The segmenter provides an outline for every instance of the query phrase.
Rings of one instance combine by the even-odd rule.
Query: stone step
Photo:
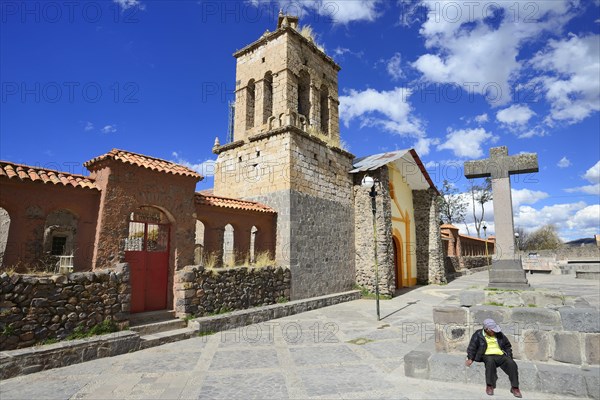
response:
[[[148,312],[138,313],[131,314],[129,319],[130,323],[130,327],[132,327],[170,320],[173,320],[175,317],[175,310],[160,310],[158,311],[152,311]]]
[[[180,319],[171,319],[165,321],[150,323],[142,325],[138,325],[130,327],[130,330],[136,332],[141,336],[153,334],[170,331],[177,330],[187,327],[187,321]]]
[[[197,335],[197,331],[188,327],[179,329],[145,335],[140,337],[140,350],[148,348],[162,345],[168,343],[189,339],[196,335]]]
[[[520,387],[522,391],[531,391],[564,395],[584,398],[588,397],[598,400],[600,396],[600,366],[576,366],[558,363],[533,362],[516,360],[519,370]],[[465,354],[433,353],[429,351],[414,351],[408,353],[404,358],[405,375],[409,377],[441,381],[485,385],[485,368],[483,363],[473,363],[471,367],[465,367]],[[511,388],[506,374],[500,370],[498,374],[497,388]]]

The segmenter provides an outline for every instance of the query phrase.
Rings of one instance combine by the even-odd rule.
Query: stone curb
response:
[[[172,337],[157,338],[159,335],[150,335],[150,340],[145,340],[135,331],[122,331],[110,334],[40,346],[29,347],[21,349],[0,352],[0,379],[4,380],[18,376],[55,368],[59,368],[100,358],[109,357],[132,352],[166,343],[191,338],[192,334],[183,333]],[[335,294],[243,310],[221,315],[199,318],[191,321],[187,324],[192,333],[216,332],[304,312],[341,303],[359,299],[361,293],[357,290]]]
[[[600,399],[600,367],[583,366],[579,367],[570,365],[523,361],[517,360],[521,390],[537,391],[541,392],[587,398]],[[465,355],[438,353],[433,355],[427,351],[413,351],[404,356],[405,376],[422,379],[484,385],[485,381],[484,367],[482,363],[475,363],[470,367],[465,366]],[[510,388],[510,384],[506,375],[501,370],[498,374],[498,387]]]

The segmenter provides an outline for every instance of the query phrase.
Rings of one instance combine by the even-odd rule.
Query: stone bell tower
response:
[[[277,227],[276,260],[279,265],[289,265],[292,273],[292,298],[296,299],[338,292],[351,289],[354,281],[354,237],[352,179],[349,174],[354,156],[340,148],[338,101],[338,74],[340,67],[318,47],[310,36],[301,34],[298,17],[280,14],[276,31],[266,31],[259,39],[236,52],[236,91],[233,142],[220,145],[216,141],[213,151],[218,154],[214,190],[215,195],[258,201],[269,205],[278,212]]]

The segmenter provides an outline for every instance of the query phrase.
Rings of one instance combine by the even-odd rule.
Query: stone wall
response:
[[[463,261],[465,270],[466,269],[470,269],[484,267],[492,264],[492,258],[491,256],[487,257],[487,261],[485,256],[463,256]]]
[[[375,292],[374,243],[372,201],[368,190],[360,186],[365,173],[357,173],[354,177],[354,230],[356,278],[356,284],[367,289],[371,292]],[[389,175],[387,167],[383,167],[375,171],[369,171],[370,176],[380,180],[381,185],[377,185],[376,209],[377,248],[378,264],[379,286],[380,293],[386,295],[393,295],[395,288],[395,274],[393,254],[391,210],[391,199],[389,191]]]
[[[538,258],[553,258],[557,261],[568,261],[566,260],[579,261],[589,260],[596,261],[600,261],[600,247],[594,244],[587,244],[584,246],[570,246],[564,245],[557,249],[551,250],[544,250],[522,251],[518,253],[524,259],[528,257],[529,253],[537,253]]]
[[[175,308],[177,317],[196,316],[201,316],[223,312],[273,304],[283,299],[288,301],[290,297],[291,274],[289,268],[273,267],[256,268],[238,267],[226,269],[206,269],[201,266],[188,266],[176,272],[175,281]]]
[[[101,270],[52,276],[10,275],[4,273],[0,275],[0,349],[5,350],[27,347],[53,338],[64,339],[80,325],[88,329],[106,320],[114,321],[122,327],[128,325],[128,316],[130,300],[129,268],[127,264],[120,264],[113,270]]]
[[[553,361],[578,365],[600,365],[600,315],[597,309],[584,305],[577,307],[560,305],[560,298],[556,298],[556,308],[522,307],[505,307],[485,305],[478,305],[471,307],[443,306],[434,308],[433,315],[436,339],[436,351],[443,353],[457,353],[466,354],[466,349],[472,334],[482,327],[483,319],[492,318],[499,324],[512,345],[514,357],[519,360],[540,361]]]
[[[416,233],[417,277],[418,284],[439,284],[447,281],[446,276],[440,229],[439,224],[439,216],[437,202],[435,201],[437,194],[432,188],[427,190],[413,190],[413,198]]]

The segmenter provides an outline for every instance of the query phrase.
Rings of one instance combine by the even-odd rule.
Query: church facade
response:
[[[342,69],[299,29],[297,17],[280,15],[276,29],[236,52],[236,94],[233,141],[221,145],[217,139],[212,150],[217,156],[213,193],[199,193],[194,190],[202,175],[175,163],[117,148],[84,164],[91,173],[86,176],[0,161],[0,206],[4,211],[0,236],[3,269],[40,265],[46,255],[71,258],[71,268],[65,272],[113,268],[118,263],[129,262],[132,276],[131,312],[174,308],[174,273],[186,266],[206,263],[209,254],[215,267],[251,262],[259,253],[272,255],[275,264],[291,269],[291,299],[299,299],[346,291],[359,286],[374,291],[374,272],[377,267],[381,293],[392,295],[397,288],[445,281],[436,201],[437,191],[414,150],[386,153],[359,159],[341,147],[338,107],[338,72]],[[361,183],[367,175],[375,180],[377,196],[371,197]],[[377,248],[378,264],[373,262]]]

